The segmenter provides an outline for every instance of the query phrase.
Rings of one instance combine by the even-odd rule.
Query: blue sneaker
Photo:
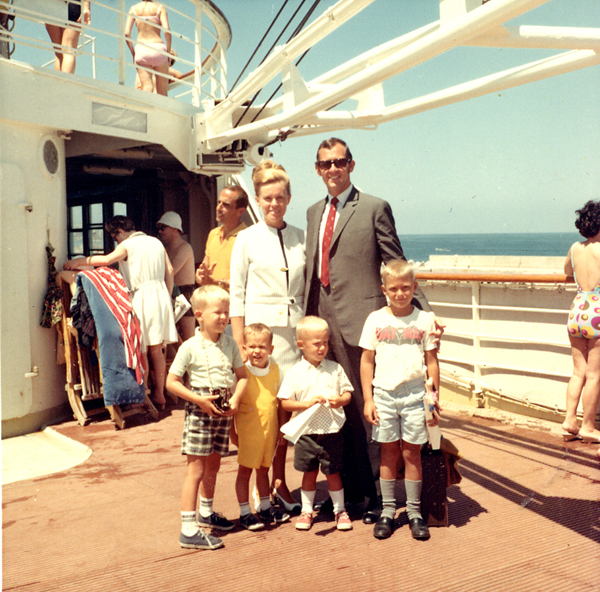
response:
[[[224,543],[222,540],[206,533],[199,529],[193,536],[187,536],[180,532],[180,545],[182,548],[201,549],[201,550],[208,549],[213,550],[222,547]]]

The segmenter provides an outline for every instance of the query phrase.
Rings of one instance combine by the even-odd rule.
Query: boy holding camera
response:
[[[191,299],[192,308],[200,326],[193,337],[181,345],[169,371],[166,385],[168,390],[186,401],[182,446],[182,454],[187,455],[187,471],[182,492],[182,496],[180,545],[185,548],[206,549],[215,549],[224,545],[222,540],[204,532],[198,525],[223,530],[231,530],[235,524],[212,510],[216,479],[222,457],[228,453],[231,422],[247,384],[246,370],[236,342],[224,333],[229,317],[229,293],[215,285],[207,285],[195,290]],[[191,388],[186,388],[182,377],[188,372]],[[199,516],[196,522],[196,507],[199,490],[200,494]],[[238,383],[234,388],[234,373]]]

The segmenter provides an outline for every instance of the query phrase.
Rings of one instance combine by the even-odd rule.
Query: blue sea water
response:
[[[495,255],[518,256],[552,256],[565,257],[571,245],[575,242],[584,239],[576,232],[571,233],[517,233],[495,234],[447,234],[425,235],[406,235],[400,236],[402,247],[407,260],[422,261],[427,261],[431,255]]]

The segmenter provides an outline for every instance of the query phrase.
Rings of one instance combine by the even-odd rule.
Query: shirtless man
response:
[[[230,262],[232,249],[238,233],[247,226],[240,220],[248,206],[248,195],[241,186],[231,185],[221,191],[218,198],[216,208],[216,219],[220,225],[212,230],[209,234],[206,245],[205,257],[201,264],[196,271],[196,282],[201,285],[216,284],[228,291],[230,282]]]
[[[189,301],[195,288],[195,260],[192,246],[180,237],[183,232],[181,217],[175,212],[169,211],[164,213],[156,225],[158,236],[164,245],[172,265],[174,273],[174,282],[178,287],[180,291]],[[195,318],[190,308],[177,324],[177,328],[184,341],[194,336],[195,326]]]

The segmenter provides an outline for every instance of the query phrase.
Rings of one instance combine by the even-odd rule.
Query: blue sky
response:
[[[392,204],[399,234],[501,232],[574,232],[574,211],[589,199],[600,199],[600,66],[590,68],[390,122],[373,131],[347,131],[337,134],[349,143],[357,164],[352,179],[364,191],[385,198]],[[313,47],[299,67],[305,81],[310,79],[380,43],[438,19],[438,0],[377,0],[332,36]],[[549,51],[460,48],[404,73],[385,85],[392,103],[553,54]],[[315,149],[326,134],[289,140],[272,146],[274,159],[285,167],[292,180],[292,199],[286,219],[291,223],[304,228],[306,207],[324,196],[324,185],[314,170]],[[233,41],[227,57],[232,83],[283,2],[268,0],[215,0],[233,27]],[[600,11],[596,0],[552,0],[510,24],[600,27]],[[319,4],[318,15],[335,2],[329,1]]]
[[[356,163],[352,179],[360,189],[388,200],[393,207],[399,235],[414,234],[526,232],[574,232],[574,211],[590,199],[600,199],[600,66],[596,66],[390,122],[373,131],[345,131],[336,133],[350,144]],[[369,49],[439,18],[439,0],[377,0],[329,37],[314,46],[298,68],[306,82]],[[406,72],[384,84],[387,105],[550,55],[550,51],[532,50],[459,48]],[[290,139],[271,147],[274,159],[285,167],[292,179],[292,199],[286,218],[289,223],[305,228],[305,209],[326,194],[323,183],[314,171],[315,149],[327,134]],[[229,83],[232,84],[285,0],[213,0],[230,22],[233,38],[228,54]],[[554,0],[516,19],[512,24],[600,27],[598,0]],[[168,0],[166,4],[191,13],[188,0]],[[115,64],[99,65],[111,79],[116,78]],[[336,1],[322,0],[315,13],[316,17]],[[292,0],[283,15],[288,18],[301,0]],[[42,25],[29,25],[36,36],[45,37]],[[274,39],[273,32],[257,56],[261,57]],[[256,57],[248,71],[252,71],[259,63]],[[116,7],[116,0],[103,0],[108,5]],[[243,176],[251,187],[249,171]],[[260,104],[270,92],[257,98]],[[302,13],[313,3],[306,1]]]

